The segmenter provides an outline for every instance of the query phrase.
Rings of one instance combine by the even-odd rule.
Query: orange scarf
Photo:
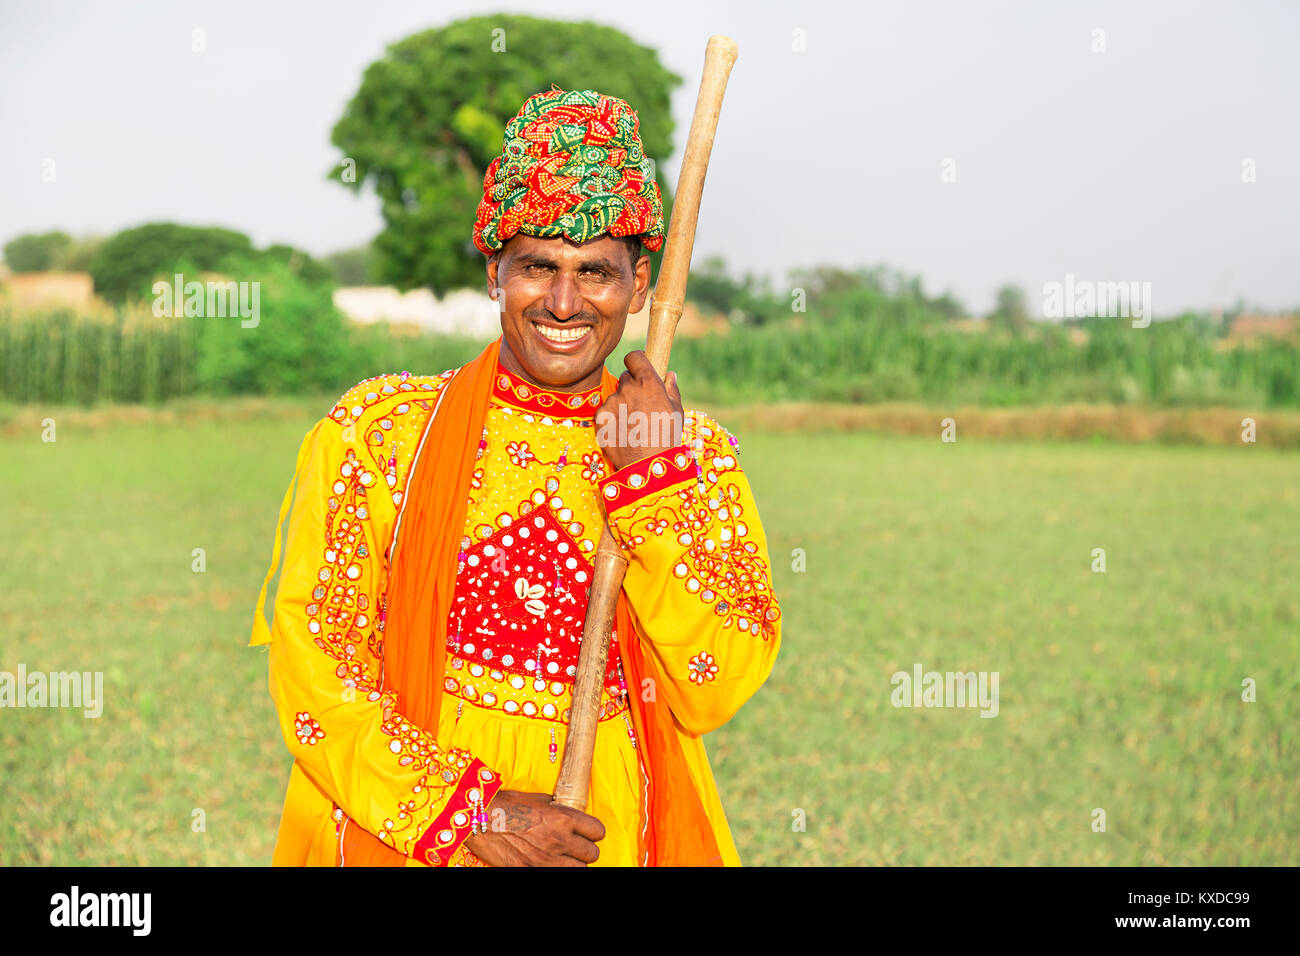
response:
[[[396,710],[436,736],[445,670],[447,621],[453,598],[471,480],[501,346],[500,337],[446,383],[423,434],[389,550],[390,567],[384,637],[384,687],[397,692]],[[676,725],[666,704],[643,703],[639,691],[650,670],[625,592],[618,599],[615,624],[642,766],[648,778],[648,825],[641,827],[641,858],[655,866],[721,865],[721,857],[708,818],[691,780],[677,737]],[[344,830],[343,853],[348,866],[403,866],[407,858],[358,826],[349,826]],[[602,400],[616,391],[618,379],[602,368]]]

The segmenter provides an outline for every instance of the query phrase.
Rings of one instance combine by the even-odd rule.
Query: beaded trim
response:
[[[468,660],[449,650],[448,673],[443,682],[444,692],[481,709],[498,711],[509,716],[517,716],[565,724],[569,722],[573,677],[568,675],[565,680],[550,680],[534,677],[527,678],[498,669],[489,668],[476,661]],[[606,686],[603,690],[598,719],[603,721],[620,715],[630,707],[626,692]]]
[[[616,510],[654,493],[664,490],[692,477],[703,483],[702,472],[695,452],[683,445],[635,462],[600,482],[601,493],[609,510]]]
[[[625,507],[655,492],[667,489],[693,476],[700,496],[705,497],[707,493],[705,463],[715,468],[730,468],[735,466],[735,456],[738,452],[739,442],[729,431],[719,426],[733,451],[722,457],[702,464],[700,457],[705,448],[704,438],[713,438],[714,432],[710,425],[700,424],[697,432],[692,412],[686,411],[683,420],[683,445],[635,462],[600,482],[601,492],[608,510],[615,510]],[[717,475],[710,469],[709,478],[714,481]]]
[[[433,866],[446,865],[468,836],[487,831],[488,823],[486,808],[503,784],[502,778],[476,759],[469,766],[441,812],[428,827],[416,843],[412,856]]]
[[[499,365],[493,384],[493,398],[521,409],[546,415],[561,413],[573,418],[594,418],[596,410],[601,405],[600,386],[581,392],[568,393],[549,390],[529,383]]]

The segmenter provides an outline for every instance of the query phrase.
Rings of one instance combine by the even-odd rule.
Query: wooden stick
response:
[[[700,88],[684,154],[661,266],[652,299],[645,353],[662,379],[667,373],[673,336],[682,313],[701,196],[726,85],[738,51],[734,40],[717,34],[708,40]],[[556,804],[580,810],[586,809],[601,697],[607,664],[610,635],[628,560],[611,532],[607,519],[593,561],[593,583],[590,589],[564,752],[553,798]]]

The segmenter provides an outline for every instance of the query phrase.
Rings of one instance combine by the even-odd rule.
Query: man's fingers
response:
[[[561,829],[551,831],[543,843],[542,848],[551,859],[565,866],[580,866],[594,863],[602,853],[591,840],[583,838],[575,830]],[[572,826],[571,822],[565,821],[562,826]]]
[[[573,835],[566,848],[566,856],[587,865],[594,863],[598,860],[600,853],[599,848],[592,842]]]
[[[675,405],[681,406],[681,397],[678,384],[676,371],[670,371],[665,383],[669,397]]]
[[[599,856],[599,851],[594,842],[584,838],[573,832],[570,832],[557,839],[555,848],[551,852],[556,856],[573,859],[585,865],[596,861]]]
[[[643,350],[635,350],[626,354],[624,360],[629,372],[638,380],[661,381],[659,376]]]
[[[573,833],[594,843],[603,839],[605,835],[605,827],[599,819],[571,808],[568,808]]]

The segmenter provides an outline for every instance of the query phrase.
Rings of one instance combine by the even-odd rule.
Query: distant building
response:
[[[685,338],[696,338],[712,334],[721,335],[729,335],[732,326],[722,314],[703,314],[695,303],[686,302],[681,317],[676,328],[676,335]],[[650,311],[650,299],[649,296],[640,312],[628,315],[623,338],[632,338],[643,342],[648,331]]]
[[[0,304],[19,310],[65,306],[71,308],[83,309],[91,306],[95,301],[93,282],[91,275],[85,272],[33,272],[29,273],[11,273],[0,279]]]
[[[363,323],[385,321],[416,326],[424,331],[447,334],[460,334],[475,338],[492,339],[501,333],[498,306],[486,293],[468,289],[450,292],[440,300],[425,288],[403,293],[392,287],[342,287],[335,290],[333,298],[335,307],[352,321]],[[676,334],[685,337],[696,337],[709,334],[728,334],[731,327],[723,316],[705,315],[692,303],[686,303]],[[642,311],[628,316],[624,337],[644,340],[648,328],[650,300],[648,296]]]
[[[424,331],[491,339],[500,333],[500,321],[496,304],[484,293],[466,289],[449,293],[440,300],[428,289],[418,289],[403,293],[392,287],[342,287],[335,290],[333,297],[335,307],[352,321],[361,323],[388,322],[415,325]]]
[[[1300,317],[1292,315],[1271,316],[1254,314],[1241,314],[1234,319],[1229,328],[1228,337],[1238,342],[1252,342],[1260,338],[1285,338],[1300,335]]]

